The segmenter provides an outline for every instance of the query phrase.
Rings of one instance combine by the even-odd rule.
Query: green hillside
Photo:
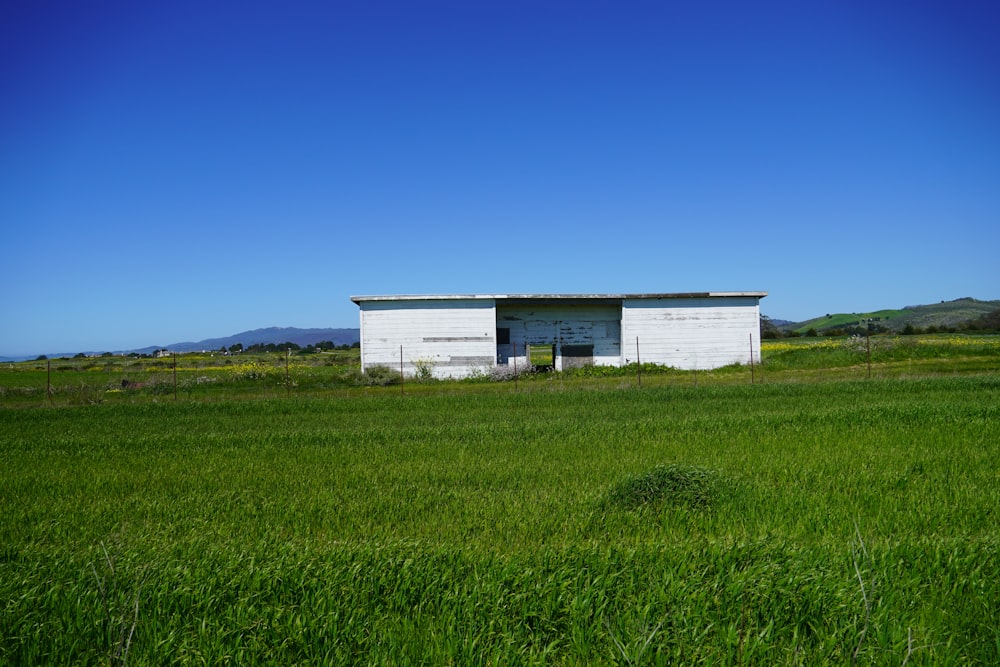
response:
[[[783,327],[784,330],[804,333],[811,329],[822,332],[834,329],[862,326],[869,320],[881,327],[894,331],[901,331],[908,325],[921,328],[933,327],[956,327],[975,318],[1000,309],[1000,301],[983,301],[967,297],[928,305],[908,306],[901,309],[888,309],[863,313],[844,313],[828,314],[802,322],[789,324]]]

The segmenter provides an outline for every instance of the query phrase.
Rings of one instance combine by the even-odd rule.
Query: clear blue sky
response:
[[[790,320],[959,298],[1000,299],[1000,5],[995,2],[613,2],[477,0],[393,3],[374,2],[5,2],[0,10],[0,222],[3,269],[0,356],[124,349],[222,336],[265,326],[357,327],[352,294],[767,290],[763,313]]]

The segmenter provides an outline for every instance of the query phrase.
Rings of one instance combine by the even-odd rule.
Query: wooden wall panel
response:
[[[361,303],[362,368],[381,364],[397,370],[400,366],[400,347],[402,346],[403,370],[405,375],[415,374],[420,366],[428,366],[435,377],[462,377],[471,373],[490,369],[496,364],[495,309],[493,300],[428,300],[424,301],[375,301]]]
[[[759,361],[760,353],[758,299],[751,297],[717,297],[711,298],[628,300],[624,301],[622,321],[624,357],[625,363],[634,363],[636,359],[636,337],[639,341],[639,357],[641,361],[661,364],[687,370],[715,368],[733,363],[748,364],[753,353],[754,364]]]

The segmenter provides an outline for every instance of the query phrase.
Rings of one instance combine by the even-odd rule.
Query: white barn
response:
[[[428,368],[436,378],[461,377],[490,370],[497,365],[552,365],[557,371],[587,364],[619,366],[637,362],[660,364],[686,370],[710,369],[735,363],[746,364],[760,362],[759,301],[767,292],[707,292],[662,294],[496,294],[417,296],[355,296],[351,298],[360,308],[361,368],[384,365],[411,375]]]

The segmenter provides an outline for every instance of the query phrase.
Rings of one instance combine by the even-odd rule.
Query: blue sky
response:
[[[0,355],[125,349],[221,336],[266,326],[357,327],[353,294],[440,293],[767,291],[761,311],[782,320],[964,298],[1000,299],[1000,47],[997,3],[857,2],[546,2],[492,1],[393,3],[367,2],[4,3],[0,11],[0,226],[3,268]]]

